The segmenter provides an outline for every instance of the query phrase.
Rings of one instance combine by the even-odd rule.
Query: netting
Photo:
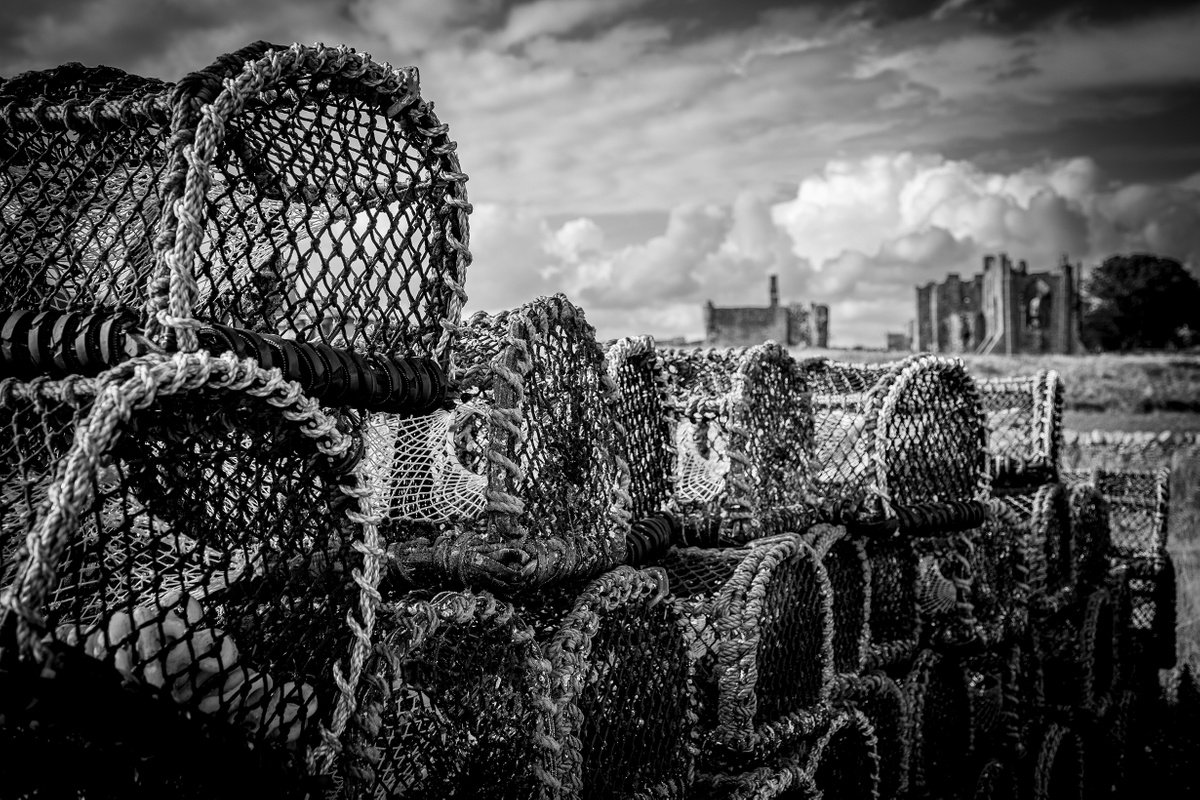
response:
[[[384,535],[389,540],[394,563],[407,580],[420,585],[450,579],[513,590],[596,574],[624,560],[629,519],[628,467],[620,456],[614,387],[606,371],[604,354],[582,312],[560,294],[493,315],[477,313],[464,328],[454,356],[462,368],[456,382],[462,400],[449,415],[416,435],[430,446],[408,450],[399,439],[376,438],[367,458],[392,465],[371,478],[395,500],[418,491],[421,484],[404,480],[407,474],[426,475],[425,484],[445,493],[455,486],[453,501],[423,503],[420,509],[385,509]],[[395,426],[398,432],[420,423],[415,420]],[[430,464],[441,464],[438,474],[429,475]]]
[[[1111,530],[1109,511],[1109,502],[1094,483],[1068,479],[1070,515],[1077,587],[1081,593],[1103,584],[1108,573]]]
[[[297,387],[244,361],[179,356],[142,358],[106,376],[87,423],[66,454],[6,603],[16,627],[16,651],[24,664],[77,663],[69,678],[45,685],[46,708],[54,709],[55,698],[125,681],[151,716],[183,713],[226,728],[223,738],[272,761],[293,780],[328,772],[353,709],[352,696],[373,617],[371,594],[381,566],[368,496],[359,488],[353,444]],[[83,737],[85,748],[122,770],[145,760],[161,767],[176,758],[170,742]],[[50,748],[79,739],[79,729],[69,717],[28,728]],[[80,773],[81,791],[90,778]]]
[[[1019,540],[1009,534],[993,519],[982,526],[945,537],[921,537],[914,541],[921,556],[921,575],[918,599],[925,641],[940,647],[992,646],[1003,642],[1026,626],[1030,591],[1026,553]]]
[[[1165,554],[1168,541],[1169,503],[1169,470],[1163,469],[1147,472],[1124,470],[1097,470],[1087,474],[1091,481],[1108,502],[1110,529],[1109,547],[1112,555],[1121,558],[1153,557]]]
[[[1085,784],[1085,759],[1083,742],[1077,732],[1060,723],[1049,723],[1042,735],[1033,766],[1031,786],[1028,796],[1033,800],[1083,800]]]
[[[794,758],[784,760],[778,765],[763,766],[743,772],[700,774],[686,796],[687,800],[823,800],[824,794],[817,788],[813,776],[806,770],[803,762]]]
[[[362,731],[364,751],[369,747],[379,756],[371,761],[344,764],[344,772],[362,775],[363,796],[540,798],[559,797],[560,779],[556,774],[561,743],[556,739],[549,663],[544,658],[533,630],[524,623],[511,605],[482,592],[414,592],[380,607],[372,656],[364,671],[359,704],[373,720],[369,730]]]
[[[865,543],[870,569],[871,585],[870,594],[868,654],[864,668],[876,669],[900,662],[913,656],[920,642],[923,616],[920,612],[921,574],[919,558],[912,539],[902,536],[865,538]]]
[[[986,433],[976,384],[960,361],[927,355],[918,355],[886,365],[849,364],[823,360],[804,361],[802,369],[812,394],[815,444],[810,487],[821,518],[833,522],[874,521],[894,516],[896,508],[981,499],[987,493]]]
[[[1026,559],[1031,608],[1040,612],[1051,612],[1063,608],[1073,599],[1076,582],[1075,561],[1068,494],[1062,483],[1049,483],[1032,490],[1007,492],[998,496],[994,511],[996,523],[1006,534],[1020,542]]]
[[[557,775],[564,795],[612,798],[635,796],[679,796],[692,781],[697,745],[696,695],[689,649],[694,646],[693,635],[673,603],[667,601],[667,580],[661,570],[620,566],[585,584],[545,591],[530,603],[517,604],[521,617],[533,628],[550,668],[552,698],[555,702],[554,734],[561,745]]]
[[[1066,610],[1059,619],[1037,626],[1036,633],[1040,647],[1045,656],[1044,665],[1046,696],[1048,704],[1067,708],[1079,708],[1097,715],[1103,714],[1109,703],[1119,674],[1119,657],[1113,605],[1106,589],[1097,589],[1077,605]]]
[[[768,755],[814,731],[824,719],[833,677],[833,616],[830,583],[816,553],[795,535],[783,535],[744,548],[673,548],[662,562],[671,583],[673,602],[695,635],[693,645],[705,763],[735,763]]]
[[[813,776],[815,784],[825,797],[852,800],[879,800],[879,763],[876,733],[869,719],[860,711],[843,711],[836,714],[807,755],[805,771]]]
[[[815,550],[825,569],[832,592],[833,624],[833,667],[838,674],[853,674],[862,670],[868,657],[870,644],[871,568],[865,544],[860,538],[849,536],[844,527],[820,523],[808,529],[803,538]]]
[[[1132,664],[1146,663],[1165,669],[1175,666],[1177,658],[1177,606],[1175,569],[1173,559],[1168,554],[1158,558],[1137,558],[1119,562],[1111,571],[1108,585],[1119,602],[1115,605],[1118,642],[1125,659]]]
[[[1064,386],[1057,372],[1050,370],[1039,370],[1036,375],[981,379],[978,386],[988,428],[988,449],[993,484],[997,487],[1035,486],[1059,480],[1059,461],[1063,435],[1062,418],[1064,399]]]
[[[909,698],[912,720],[909,783],[909,791],[936,797],[952,795],[962,778],[963,756],[972,736],[970,699],[960,671],[954,664],[930,650],[923,650],[917,656],[904,682],[904,688]]]
[[[876,735],[879,767],[879,798],[899,798],[905,796],[908,784],[910,731],[912,722],[907,695],[893,679],[880,671],[858,675],[840,675],[833,693],[834,707],[858,710],[870,721]]]
[[[666,382],[679,414],[675,433],[676,455],[675,500],[690,544],[737,544],[767,535],[799,530],[809,521],[804,488],[812,431],[808,391],[797,364],[782,346],[771,343],[748,348],[691,350],[660,348]]]
[[[960,661],[961,678],[966,688],[970,726],[970,739],[966,750],[976,760],[1008,751],[1019,733],[1012,726],[1017,720],[1014,695],[1016,688],[1012,683],[1011,664],[1005,660],[1005,649],[998,648]]]
[[[93,380],[77,377],[72,379],[23,381],[7,378],[0,380],[0,591],[8,587],[14,578],[19,552],[36,523],[37,516],[48,497],[48,493],[61,461],[69,449],[75,432],[90,409],[96,391]]]
[[[0,259],[0,309],[99,309],[143,313],[146,302],[146,284],[153,272],[153,254],[149,244],[165,201],[160,184],[167,170],[173,87],[160,81],[130,75],[110,67],[89,68],[73,62],[47,71],[25,73],[0,82]]]
[[[676,450],[674,434],[675,414],[664,376],[664,364],[650,336],[622,338],[609,344],[606,351],[606,361],[609,375],[618,389],[616,416],[622,431],[618,443],[630,473],[630,507],[632,518],[638,520],[666,510],[674,492]]]
[[[113,70],[72,65],[19,76],[0,84],[0,221],[0,268],[3,272],[0,308],[123,310],[137,317],[156,341],[190,351],[197,346],[194,319],[383,355],[431,357],[446,368],[464,297],[468,206],[453,142],[420,93],[416,69],[395,70],[349,48],[296,45],[287,48],[258,42],[170,85]]]

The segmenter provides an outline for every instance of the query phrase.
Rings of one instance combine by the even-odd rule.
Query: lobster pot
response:
[[[888,667],[908,660],[915,654],[921,639],[923,616],[920,610],[921,584],[920,561],[913,539],[901,536],[881,537],[870,536],[864,539],[870,570],[869,646],[864,668],[871,670]]]
[[[959,360],[924,354],[883,365],[849,364],[823,360],[804,361],[803,371],[811,391],[815,433],[810,489],[821,519],[833,522],[874,522],[895,517],[898,507],[916,508],[985,498],[987,492],[986,433],[976,383]]]
[[[1090,478],[1098,490],[1108,500],[1110,528],[1110,554],[1119,559],[1160,556],[1166,552],[1168,538],[1170,473],[1166,468],[1151,472],[1093,470]]]
[[[796,362],[781,345],[772,342],[748,348],[687,350],[660,347],[667,386],[680,415],[675,430],[676,461],[674,506],[680,514],[687,544],[737,544],[770,535],[802,530],[810,521],[805,499],[806,472],[813,431],[808,389]]]
[[[0,591],[8,587],[14,578],[20,549],[26,544],[26,537],[34,529],[40,509],[47,500],[49,488],[63,458],[69,449],[76,430],[85,420],[95,395],[95,381],[77,376],[69,379],[26,382],[11,378],[0,379]]]
[[[982,766],[976,779],[970,797],[974,800],[1017,800],[1020,796],[1020,786],[1017,772],[1008,761],[1000,759],[992,759]]]
[[[1032,487],[1059,481],[1059,465],[1063,434],[1062,418],[1064,401],[1064,385],[1058,373],[1052,370],[1041,370],[1033,375],[982,379],[978,381],[978,389],[986,420],[988,435],[987,449],[993,486],[997,488]]]
[[[1024,551],[1030,592],[1029,604],[1031,611],[1041,614],[1053,613],[1066,607],[1075,597],[1075,549],[1073,541],[1068,493],[1062,483],[1048,483],[1031,492],[1022,491],[999,494],[993,503],[994,519],[1005,534],[1019,542]]]
[[[860,711],[870,722],[876,734],[879,766],[879,797],[884,798],[898,798],[906,795],[908,782],[911,721],[908,699],[902,688],[891,678],[880,671],[861,675],[840,675],[833,692],[834,707]]]
[[[1070,481],[1068,495],[1074,552],[1074,567],[1079,590],[1086,593],[1090,589],[1103,585],[1107,577],[1109,562],[1110,526],[1108,501],[1093,483]]]
[[[363,797],[491,797],[532,798],[556,796],[556,751],[561,743],[555,739],[549,663],[544,659],[534,632],[510,605],[482,592],[413,592],[381,607],[376,623],[374,651],[360,683],[360,706],[372,723],[352,734],[379,754],[374,763],[344,763],[341,772],[364,776]]]
[[[954,664],[930,650],[923,650],[917,656],[904,682],[912,716],[910,747],[909,791],[934,797],[952,796],[964,778],[961,772],[966,760],[974,755],[967,746],[972,740],[971,700],[961,672]]]
[[[167,172],[173,87],[161,81],[130,75],[114,68],[68,64],[49,70],[25,73],[0,82],[0,105],[6,110],[0,123],[0,310],[105,309],[144,313],[146,304],[146,282],[153,270],[152,241],[164,201],[162,181]]]
[[[681,797],[692,782],[698,744],[696,696],[690,650],[695,645],[692,631],[668,597],[667,578],[659,568],[638,569],[622,565],[581,586],[565,586],[543,592],[517,607],[522,618],[533,628],[550,667],[551,693],[555,710],[553,734],[559,744],[554,777],[564,797],[624,798],[632,796]]]
[[[1031,761],[1030,787],[1028,793],[1029,800],[1082,800],[1085,796],[1085,767],[1084,742],[1077,732],[1066,726],[1058,723],[1050,723],[1044,730],[1038,747]]]
[[[1114,610],[1108,591],[1099,588],[1089,595],[1079,606],[1069,609],[1057,619],[1052,619],[1037,628],[1040,645],[1045,655],[1045,668],[1047,700],[1052,705],[1081,709],[1098,716],[1105,712],[1117,682],[1120,653],[1116,632]]]
[[[807,755],[805,769],[813,778],[823,797],[853,800],[875,800],[879,796],[879,763],[877,735],[869,719],[861,712],[849,711],[836,714]]]
[[[812,735],[826,717],[834,670],[832,589],[818,555],[796,535],[784,535],[740,548],[673,548],[662,562],[671,584],[673,603],[690,628],[700,706],[700,723],[705,764],[737,764],[771,755],[798,738]]]
[[[1176,628],[1177,620],[1176,579],[1173,560],[1169,553],[1157,558],[1139,558],[1117,563],[1111,570],[1108,585],[1115,599],[1114,603],[1118,637],[1124,659],[1128,659],[1127,669],[1134,672],[1142,663],[1169,670],[1176,665]]]
[[[941,647],[976,645],[992,646],[1000,644],[1023,631],[1027,625],[1029,596],[1030,592],[1026,554],[1019,541],[1005,532],[1002,527],[990,520],[977,528],[942,537],[921,537],[915,540],[921,557],[919,602],[926,640]]]
[[[17,654],[31,668],[65,662],[64,679],[48,681],[38,692],[46,717],[30,724],[131,772],[143,761],[173,774],[179,751],[171,735],[147,736],[155,717],[185,715],[184,739],[195,726],[226,731],[218,736],[295,777],[328,773],[353,708],[358,669],[369,648],[371,609],[381,565],[381,543],[374,527],[369,495],[361,490],[354,444],[296,387],[244,360],[181,356],[143,358],[106,375],[87,421],[64,458],[6,603],[15,622]],[[124,680],[131,711],[98,739],[81,727],[64,696],[107,696]]]
[[[454,144],[422,96],[415,68],[393,69],[349,48],[256,42],[171,85],[103,68],[74,65],[19,76],[0,84],[6,119],[0,125],[0,270],[0,308],[127,310],[159,343],[185,350],[197,348],[193,319],[313,341],[379,356],[424,356],[446,368],[464,296],[468,207]]]
[[[865,542],[860,538],[849,536],[844,527],[820,523],[809,529],[804,536],[805,541],[816,551],[827,574],[832,592],[833,617],[834,621],[833,638],[834,671],[842,675],[858,673],[863,669],[869,654],[870,639],[871,567]]]
[[[373,419],[366,432],[368,468],[383,497],[384,531],[399,566],[417,586],[451,581],[514,591],[597,574],[625,560],[629,524],[628,469],[621,457],[613,386],[606,371],[604,354],[582,312],[560,294],[494,315],[476,314],[463,330],[456,358],[463,368],[457,382],[462,399],[454,408],[422,417]]]
[[[608,375],[617,388],[615,416],[623,431],[617,442],[621,457],[628,463],[630,476],[629,491],[632,520],[641,520],[667,510],[673,497],[676,466],[675,432],[675,412],[664,374],[664,362],[649,335],[619,339],[609,344],[605,353]]]

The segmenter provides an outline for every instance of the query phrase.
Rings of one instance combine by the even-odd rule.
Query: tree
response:
[[[1084,287],[1089,303],[1082,320],[1084,342],[1089,348],[1107,350],[1158,349],[1189,345],[1200,325],[1200,283],[1177,260],[1143,253],[1111,256],[1093,270]]]

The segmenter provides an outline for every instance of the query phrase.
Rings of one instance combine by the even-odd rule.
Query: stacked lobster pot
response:
[[[105,763],[105,770],[72,769],[28,776],[70,794],[211,791],[273,795],[334,778],[352,729],[365,723],[355,698],[371,639],[383,552],[363,465],[358,421],[374,410],[402,416],[426,414],[444,404],[466,264],[466,202],[454,145],[420,93],[415,69],[396,70],[348,48],[256,43],[172,84],[77,63],[0,82],[0,300],[4,419],[14,432],[3,475],[4,681],[21,681],[32,702],[3,713],[6,751],[33,765],[52,749],[58,762]]]
[[[1054,371],[1042,371],[1032,376],[983,380],[979,383],[988,421],[993,488],[996,495],[994,530],[1023,560],[1030,619],[1024,630],[1014,629],[1011,643],[1023,656],[1013,662],[1024,724],[1013,744],[1024,757],[1022,772],[1031,783],[1033,794],[1083,790],[1085,756],[1088,745],[1087,731],[1103,724],[1120,684],[1122,657],[1118,644],[1116,616],[1119,599],[1110,592],[1108,573],[1110,505],[1095,483],[1072,478],[1061,471],[1063,385]]]
[[[835,618],[841,627],[839,653],[851,654],[856,616],[846,609],[864,606],[867,620],[862,669],[842,677],[834,694],[836,703],[858,708],[873,718],[877,728],[882,785],[894,794],[956,792],[976,779],[976,771],[1009,740],[1005,674],[983,648],[1000,644],[1024,618],[1024,561],[1012,558],[1014,547],[992,533],[985,421],[976,385],[960,360],[918,354],[883,366],[812,360],[802,364],[812,390],[815,436],[808,500],[822,524],[813,529],[834,585]],[[853,545],[863,554],[859,580],[847,580],[855,560],[846,553]],[[844,553],[832,561],[834,540]],[[956,758],[942,764],[947,746]]]
[[[1134,684],[1146,675],[1137,674],[1138,670],[1170,669],[1176,662],[1176,588],[1173,562],[1167,549],[1169,513],[1169,470],[1163,468],[1153,471],[1114,470],[1096,469],[1089,473],[1072,473],[1072,479],[1080,481],[1081,491],[1096,492],[1102,500],[1106,512],[1108,590],[1112,595],[1120,644],[1122,674]]]
[[[655,347],[647,336],[611,342],[608,349],[609,371],[618,385],[633,510],[628,556],[634,562],[658,564],[668,576],[671,602],[688,625],[699,718],[697,775],[687,797],[766,796],[755,792],[828,792],[866,797],[876,791],[876,768],[864,773],[860,765],[876,763],[878,748],[871,720],[853,708],[834,708],[832,693],[841,676],[859,672],[866,653],[866,602],[870,589],[864,553],[836,530],[810,528],[811,510],[803,493],[805,457],[812,436],[806,389],[796,362],[775,343],[744,349],[688,351]],[[841,609],[833,606],[833,579],[857,586],[858,607]]]

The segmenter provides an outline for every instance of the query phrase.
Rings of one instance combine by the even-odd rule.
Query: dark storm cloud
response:
[[[986,26],[1013,31],[1035,29],[1048,20],[1064,17],[1075,21],[1099,24],[1110,24],[1130,21],[1185,8],[1195,4],[1195,0],[1145,0],[1139,3],[1123,0],[1008,0],[880,0],[872,6],[871,16],[882,21],[903,21],[938,15],[948,17],[959,15],[982,23]]]

